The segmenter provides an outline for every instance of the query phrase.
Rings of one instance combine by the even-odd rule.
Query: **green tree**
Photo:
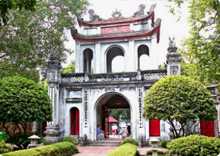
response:
[[[144,105],[144,110],[143,114],[146,119],[157,119],[166,121],[172,127],[174,136],[177,138],[181,136],[181,132],[185,136],[184,126],[191,120],[199,119],[202,120],[213,120],[217,117],[217,113],[214,102],[209,91],[207,90],[205,86],[200,83],[199,81],[191,79],[191,78],[183,76],[167,76],[161,79],[152,86],[149,90],[145,96]],[[178,121],[181,126],[179,133],[175,126],[174,121]]]
[[[62,74],[70,74],[75,73],[75,63],[73,60],[70,65],[69,65],[65,68],[62,70]]]
[[[185,70],[186,74],[195,79],[199,80],[204,83],[210,83],[214,81],[220,82],[220,67],[219,63],[220,57],[220,14],[220,0],[194,0],[189,3],[189,14],[190,12],[189,23],[191,28],[189,32],[191,36],[183,41],[183,46],[180,51],[185,62]],[[179,7],[187,1],[179,0],[167,0],[173,2]],[[182,9],[173,8],[169,9],[172,13],[176,13],[178,11]]]
[[[6,131],[8,135],[14,135],[17,131],[27,133],[27,123],[36,121],[40,122],[45,121],[51,121],[52,115],[52,105],[49,97],[45,89],[39,84],[31,80],[25,78],[19,77],[6,77],[0,80],[0,120],[2,128]],[[14,128],[12,132],[9,129],[12,124]]]
[[[15,9],[23,10],[21,9],[25,8],[23,9],[28,10],[34,11],[34,8],[37,2],[37,0],[1,0],[0,3],[0,25],[1,27],[2,23],[6,24],[9,19],[8,15],[10,11],[10,10]]]
[[[38,73],[35,69],[42,69],[46,68],[46,64],[51,50],[54,46],[58,47],[58,50],[61,61],[65,61],[67,54],[71,54],[70,50],[64,47],[64,43],[68,40],[65,32],[71,28],[75,23],[75,17],[79,16],[83,13],[86,8],[87,4],[87,0],[70,0],[66,1],[60,0],[45,0],[35,6],[36,10],[35,12],[21,10],[21,11],[16,10],[10,11],[9,18],[11,19],[5,27],[0,27],[1,36],[0,49],[0,77],[11,76],[21,76],[29,78],[38,81]]]
[[[111,116],[117,120],[119,121],[121,115],[122,116],[127,120],[130,120],[130,109],[122,108],[121,109],[119,108],[115,109],[110,109],[109,113],[110,115]]]

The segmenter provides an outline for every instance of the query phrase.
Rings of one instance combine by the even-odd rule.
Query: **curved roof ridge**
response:
[[[149,13],[146,15],[135,17],[131,17],[115,19],[113,18],[112,20],[111,18],[109,19],[94,21],[85,21],[82,19],[78,17],[77,16],[77,20],[80,26],[101,26],[115,24],[120,24],[136,22],[141,21],[147,19],[152,19],[153,23],[154,21],[154,10],[156,6],[156,4],[152,4],[154,5],[151,5]]]
[[[160,35],[160,31],[161,19],[157,19],[155,23],[154,24],[152,29],[140,31],[132,32],[123,33],[107,34],[89,35],[85,35],[79,34],[75,28],[76,27],[72,27],[71,30],[71,34],[73,38],[74,39],[80,41],[91,42],[95,41],[108,40],[125,39],[135,38],[139,37],[143,37],[150,36],[156,33],[157,35],[157,43],[159,43]]]

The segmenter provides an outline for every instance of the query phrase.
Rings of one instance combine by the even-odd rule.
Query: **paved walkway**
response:
[[[78,149],[80,153],[79,153],[73,156],[105,156],[110,152],[116,149],[118,147],[109,147],[93,146],[86,146],[82,147],[78,146]]]
[[[104,147],[100,146],[83,146],[85,147],[78,146],[78,149],[80,153],[79,153],[73,156],[105,156],[110,152],[116,149],[118,147],[108,147],[102,146]],[[144,147],[142,148],[138,148],[139,153],[141,156],[145,156],[147,151],[151,150],[150,149],[150,147]],[[165,152],[166,150],[167,149],[159,148],[159,151],[161,151]]]
[[[150,151],[151,149],[151,147],[142,147],[144,148],[140,148],[136,149],[139,151],[140,156],[145,156],[147,151]],[[158,148],[159,151],[165,152],[167,150],[163,148]]]

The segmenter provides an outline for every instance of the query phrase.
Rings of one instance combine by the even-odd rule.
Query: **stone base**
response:
[[[46,143],[44,144],[48,144],[46,145],[56,143],[61,141],[61,137],[55,137],[47,136],[45,137]]]
[[[60,129],[58,125],[56,125],[50,124],[52,125],[48,125],[46,128],[46,131],[44,133],[46,134],[45,141],[46,139],[46,144],[50,144],[55,143],[61,141],[60,133],[61,135]]]

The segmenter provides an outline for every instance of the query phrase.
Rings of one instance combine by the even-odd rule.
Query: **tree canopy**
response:
[[[70,74],[75,73],[75,63],[73,60],[70,65],[69,65],[65,68],[62,69],[62,74]]]
[[[145,96],[144,105],[144,110],[143,114],[146,119],[157,119],[167,121],[171,125],[174,130],[174,136],[178,138],[182,132],[184,135],[184,127],[188,121],[196,119],[205,120],[213,120],[217,117],[217,113],[214,102],[212,98],[210,93],[203,84],[196,80],[194,80],[188,77],[182,76],[171,76],[167,76],[161,79],[152,86],[149,90]],[[181,128],[178,133],[174,124],[174,121],[180,122]]]
[[[27,127],[26,123],[28,122],[41,121],[51,121],[52,115],[52,105],[49,97],[45,89],[39,84],[31,80],[25,79],[27,78],[17,77],[6,77],[2,79],[0,79],[0,120],[2,127],[3,128],[9,133],[8,129],[11,124],[13,124],[14,125],[16,130],[20,130],[20,124],[25,132]]]
[[[15,9],[23,10],[22,9],[24,8],[25,10],[29,10],[33,11],[35,6],[37,2],[37,0],[1,0],[0,3],[0,25],[1,27],[2,23],[6,24],[9,19],[9,16],[10,10]]]
[[[64,43],[68,41],[67,36],[65,32],[71,28],[75,23],[75,17],[81,15],[85,11],[87,4],[87,0],[70,0],[66,1],[60,0],[45,0],[36,4],[35,8],[36,8],[35,12],[20,10],[22,11],[14,10],[10,11],[8,24],[0,28],[1,35],[0,50],[0,77],[11,76],[21,76],[29,78],[38,81],[38,74],[37,69],[44,69],[50,53],[52,47],[58,47],[58,50],[61,61],[65,61],[67,54],[70,54],[72,51],[64,47]]]
[[[220,82],[220,66],[219,64],[220,56],[220,1],[219,0],[194,0],[189,2],[189,14],[190,12],[189,23],[191,28],[189,32],[191,36],[183,41],[182,47],[180,51],[184,60],[184,65],[186,74],[195,79],[199,80],[204,83],[210,83],[214,81]],[[167,0],[173,2],[179,7],[187,1],[179,0]],[[182,10],[173,7],[170,11],[173,13],[178,10]]]

